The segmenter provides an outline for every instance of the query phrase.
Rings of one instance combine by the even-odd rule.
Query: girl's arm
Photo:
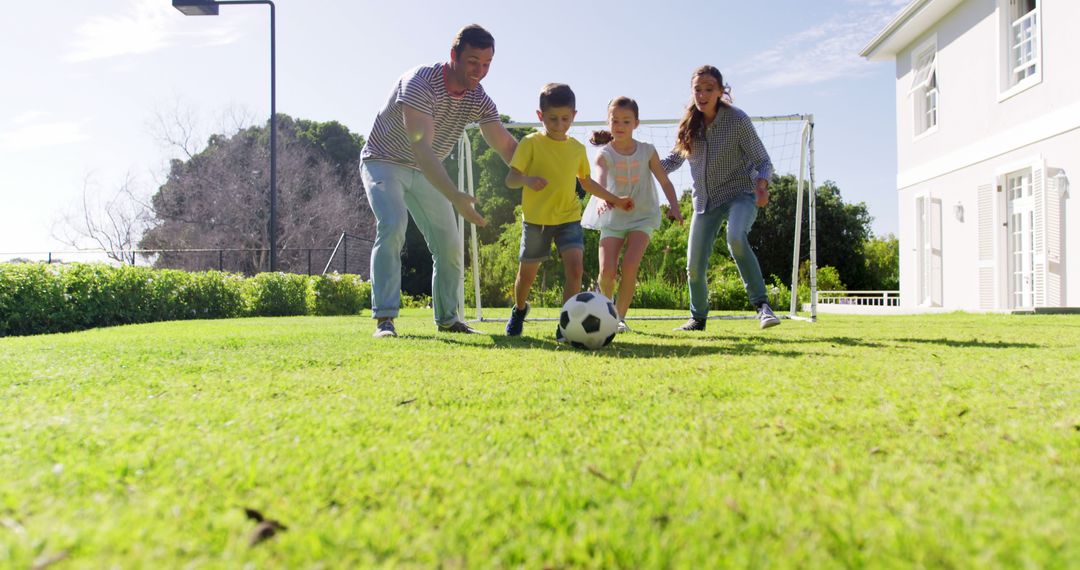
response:
[[[650,170],[660,185],[669,203],[669,216],[680,224],[684,221],[674,187],[661,164],[658,154],[654,151],[649,161],[649,166]]]
[[[588,193],[611,203],[615,205],[615,207],[629,211],[634,207],[633,200],[629,197],[621,197],[611,193],[602,186],[590,178],[579,178],[583,189]]]
[[[601,187],[607,179],[608,169],[607,161],[602,153],[597,155],[595,162],[595,170],[594,179]],[[606,201],[602,201],[597,213],[602,213],[614,205]]]

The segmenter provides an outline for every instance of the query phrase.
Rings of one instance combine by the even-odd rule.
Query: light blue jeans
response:
[[[451,204],[426,178],[421,171],[387,161],[367,160],[361,163],[361,174],[367,197],[377,222],[375,240],[371,254],[372,314],[374,318],[397,317],[400,307],[401,275],[401,256],[410,214],[423,235],[433,259],[432,294],[435,322],[439,325],[451,325],[459,320],[458,309],[463,303],[463,249],[456,214]]]
[[[749,243],[748,236],[758,211],[753,194],[741,194],[731,201],[704,213],[694,213],[691,223],[687,259],[687,269],[690,299],[690,310],[693,317],[703,319],[709,315],[709,294],[707,280],[708,261],[722,222],[727,219],[727,244],[736,264],[751,303],[756,306],[768,300],[759,263]]]

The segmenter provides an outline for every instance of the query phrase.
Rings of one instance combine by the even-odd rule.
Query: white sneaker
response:
[[[632,332],[632,330],[625,322],[625,320],[620,320],[617,327],[617,333],[620,334]]]
[[[763,303],[758,309],[758,316],[761,330],[781,324],[780,320],[774,313],[768,303]]]

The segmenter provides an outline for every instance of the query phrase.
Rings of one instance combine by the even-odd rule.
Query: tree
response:
[[[146,233],[139,245],[145,249],[175,250],[180,249],[242,250],[230,259],[230,269],[247,273],[262,271],[268,267],[269,174],[268,170],[269,132],[265,126],[243,128],[231,136],[212,135],[205,148],[186,159],[171,162],[167,179],[151,200],[158,225]],[[374,235],[374,221],[360,182],[358,168],[363,139],[336,122],[320,123],[278,115],[278,129],[278,229],[279,260],[282,271],[304,272],[308,269],[305,250],[332,248],[343,231],[367,239]],[[212,263],[184,252],[164,251],[157,260],[157,266],[200,270]]]
[[[864,246],[866,267],[869,279],[869,290],[899,290],[899,245],[897,237],[891,233],[883,237],[875,237],[868,240]]]
[[[88,175],[84,181],[81,202],[77,209],[63,214],[61,219],[54,225],[52,233],[55,239],[78,249],[86,249],[87,242],[94,244],[89,248],[103,250],[106,256],[121,263],[134,265],[136,260],[135,247],[140,237],[152,223],[152,216],[148,204],[137,196],[137,181],[129,172],[109,198],[101,199],[100,192],[94,189],[92,178]]]
[[[872,284],[865,260],[864,244],[872,234],[870,227],[873,220],[864,203],[847,204],[842,201],[840,189],[831,181],[825,181],[816,191],[817,249],[817,266],[833,266],[838,270],[840,279],[851,289],[868,289]],[[770,203],[760,210],[750,234],[750,241],[756,252],[767,282],[772,274],[789,286],[791,277],[797,180],[793,175],[774,176],[770,188]],[[808,205],[804,200],[802,217],[800,254],[803,260],[809,257],[809,238]]]

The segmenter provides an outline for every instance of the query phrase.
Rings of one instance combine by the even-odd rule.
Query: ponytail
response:
[[[613,140],[613,136],[611,132],[607,130],[595,130],[588,141],[595,146],[602,146],[612,141]]]

